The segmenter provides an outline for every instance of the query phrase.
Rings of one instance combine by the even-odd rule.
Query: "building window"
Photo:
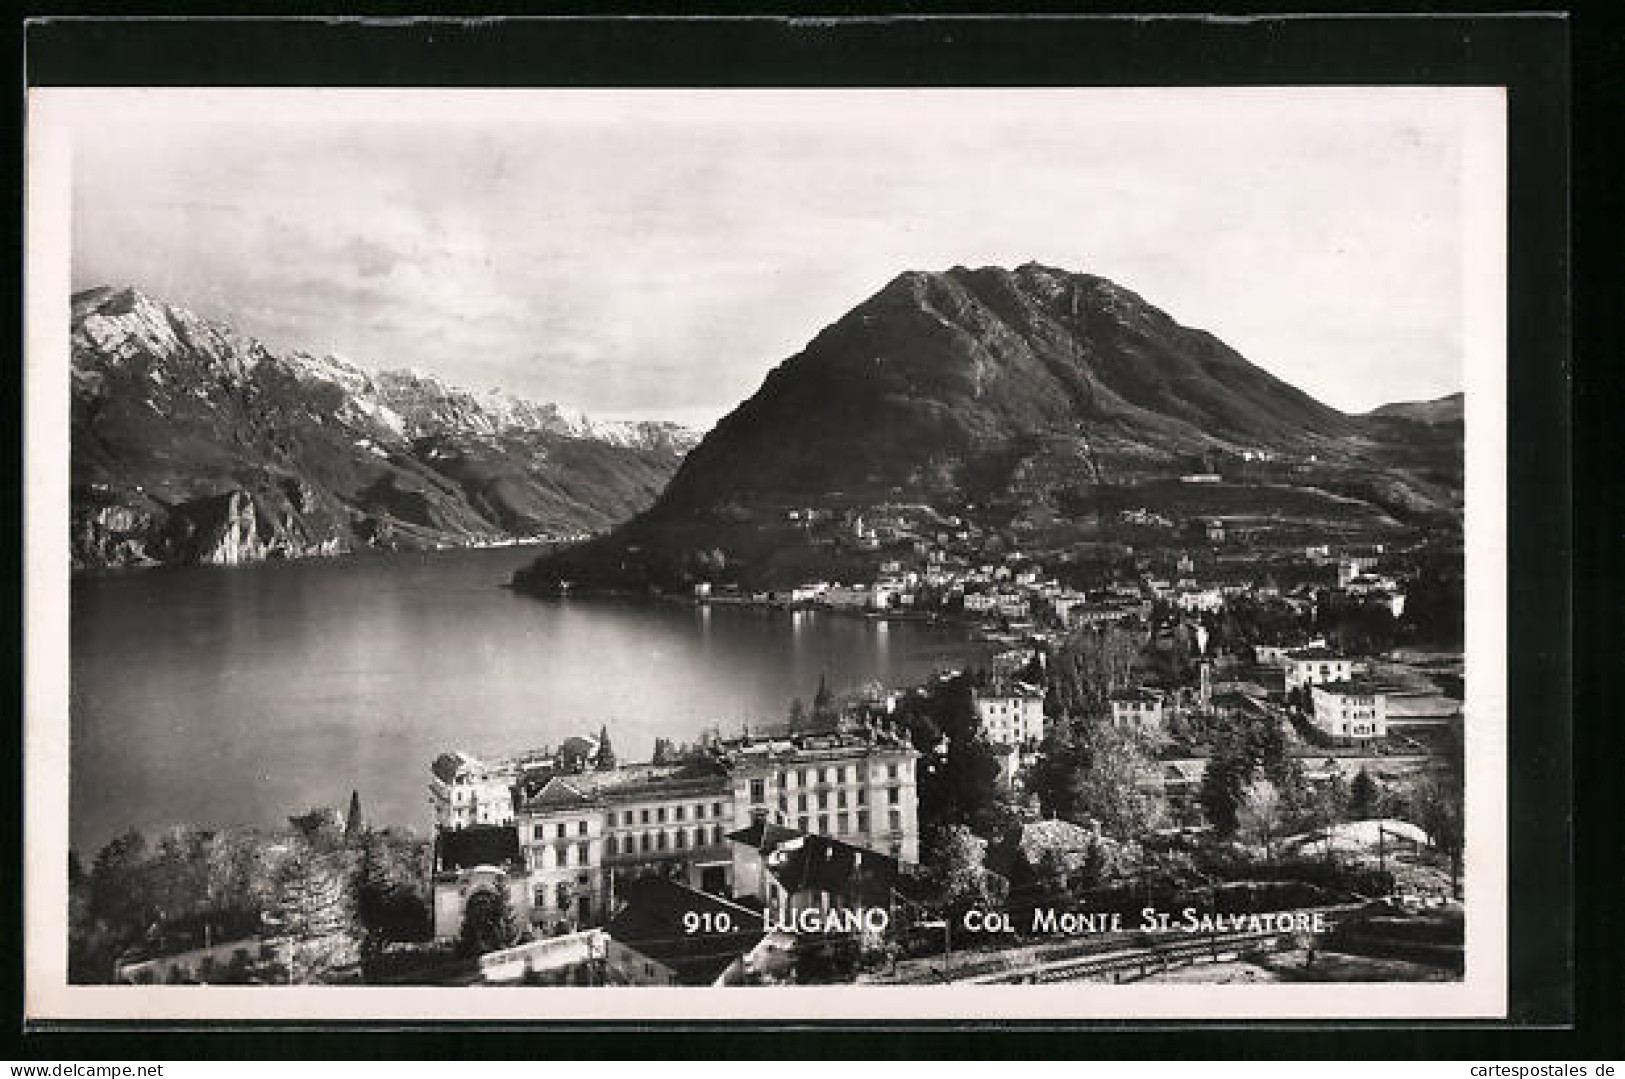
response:
[[[891,810],[889,813],[889,823],[890,829],[893,833],[902,831],[902,818],[901,813],[897,810]]]
[[[887,765],[887,774],[889,779],[896,779],[898,776],[898,765],[894,762]]]
[[[717,801],[713,806],[713,816],[720,819],[723,815],[723,803]]]
[[[705,846],[705,831],[703,827],[696,827],[694,830],[694,846],[697,848]]]
[[[713,839],[715,843],[719,845],[723,842],[724,836],[723,830],[721,825],[716,825],[714,829]]]
[[[828,793],[825,791],[819,791],[817,796],[818,806],[820,809],[824,809],[828,808]]]
[[[807,816],[804,815],[799,817],[798,822],[799,829],[803,832],[808,832],[810,820]]]
[[[680,850],[685,849],[687,845],[687,834],[685,830],[679,829],[674,833],[676,848]]]
[[[567,829],[565,822],[559,822],[556,827],[556,835],[559,839],[565,837]]]
[[[686,807],[682,805],[677,805],[674,810],[674,817],[675,821],[680,822],[684,821],[685,815]]]
[[[646,853],[650,850],[651,844],[651,838],[649,832],[641,833],[639,845],[641,851]]]
[[[626,810],[623,814],[623,826],[630,826],[633,822],[633,814],[631,810]]]
[[[545,840],[545,827],[541,825],[537,825],[534,829],[534,840],[540,842]]]
[[[588,843],[582,841],[577,848],[578,862],[582,865],[586,865],[590,863],[590,847]]]
[[[844,789],[837,792],[837,807],[843,809],[847,808],[847,793]]]
[[[867,804],[867,788],[859,787],[856,792],[856,805],[863,806]]]
[[[705,819],[705,806],[703,803],[695,805],[695,820]]]
[[[660,823],[665,823],[667,819],[667,808],[663,806],[658,808],[657,813],[657,821]]]
[[[826,769],[820,767],[817,772],[817,780],[819,784],[823,784],[827,782],[827,776]]]
[[[578,821],[578,835],[587,835],[589,830],[589,826],[586,820]]]
[[[752,779],[750,782],[750,795],[752,803],[764,803],[766,799],[765,790],[765,782],[761,779]]]
[[[818,818],[818,828],[819,834],[827,834],[829,831],[829,818],[827,814],[820,814]]]
[[[649,809],[645,808],[640,811],[640,819],[641,823],[647,825],[650,821],[650,813]]]
[[[867,810],[860,810],[857,815],[857,823],[858,831],[866,834],[869,830],[869,814]]]
[[[606,839],[606,854],[610,856],[615,856],[618,852],[618,842],[616,836],[612,835]]]
[[[891,786],[888,790],[888,804],[893,805],[899,804],[900,800],[900,788]]]
[[[848,813],[839,813],[837,819],[838,829],[838,833],[844,835],[849,831],[850,819]]]
[[[778,806],[781,812],[788,810],[788,796],[781,794],[778,799]]]
[[[570,885],[566,882],[558,882],[556,889],[556,893],[557,907],[561,910],[567,909],[569,903],[570,891]]]
[[[656,849],[659,851],[665,851],[667,848],[667,834],[663,831],[656,834]]]

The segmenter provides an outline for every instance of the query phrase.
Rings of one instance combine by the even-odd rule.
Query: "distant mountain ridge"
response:
[[[648,505],[698,436],[676,423],[597,421],[554,404],[538,404],[498,390],[474,394],[422,373],[390,370],[371,375],[339,357],[273,351],[251,336],[129,289],[96,288],[71,297],[73,555],[76,566],[249,561],[375,548],[454,546],[600,531]]]
[[[773,368],[756,393],[718,423],[688,456],[654,507],[601,543],[548,562],[538,576],[589,575],[591,561],[626,563],[622,548],[669,563],[660,578],[681,577],[695,552],[738,563],[769,557],[748,536],[788,506],[901,501],[1007,506],[1013,519],[1100,514],[1102,494],[1215,468],[1218,461],[1266,462],[1285,487],[1307,486],[1304,469],[1338,488],[1316,492],[1331,514],[1362,513],[1374,527],[1399,527],[1394,514],[1451,514],[1460,500],[1448,446],[1395,446],[1383,423],[1333,409],[1250,362],[1207,331],[1185,327],[1137,295],[1105,278],[1029,263],[1013,270],[996,267],[904,272],[814,337],[802,351]]]
[[[1433,400],[1389,403],[1372,410],[1365,415],[1370,417],[1406,419],[1431,424],[1459,422],[1464,420],[1464,393],[1457,392]]]

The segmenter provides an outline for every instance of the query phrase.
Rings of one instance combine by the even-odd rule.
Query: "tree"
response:
[[[827,681],[827,673],[821,673],[819,685],[813,700],[812,717],[815,723],[821,726],[826,724],[834,719],[834,698]]]
[[[1140,652],[1140,639],[1133,633],[1116,625],[1101,629],[1086,625],[1070,633],[1062,642],[1049,665],[1050,683],[1059,714],[1074,716],[1097,714],[1102,710],[1111,694],[1132,684],[1134,664]]]
[[[361,933],[361,953],[364,960],[376,958],[390,942],[423,940],[430,930],[429,898],[424,883],[428,878],[429,851],[427,845],[410,838],[403,839],[386,832],[368,832],[365,836],[354,888],[356,921]]]
[[[1098,823],[1103,833],[1116,839],[1126,840],[1163,826],[1167,816],[1166,804],[1161,797],[1144,789],[1142,782],[1150,768],[1147,757],[1134,737],[1107,724],[1097,724],[1090,730],[1085,747],[1086,763],[1076,790],[1079,813]]]
[[[1237,813],[1238,830],[1248,839],[1264,847],[1267,859],[1273,861],[1275,840],[1280,833],[1283,821],[1281,795],[1273,782],[1261,777],[1247,787]]]
[[[360,838],[365,829],[360,800],[358,791],[353,790],[349,804],[345,827],[345,836],[347,840],[355,840]]]
[[[1305,825],[1313,829],[1330,829],[1348,820],[1350,797],[1348,786],[1340,774],[1334,771],[1328,778],[1317,785],[1311,791],[1306,808]]]
[[[339,856],[300,844],[286,858],[281,868],[279,893],[272,918],[287,949],[287,978],[290,983],[320,983],[355,957],[352,905]]]
[[[930,871],[937,886],[935,893],[941,906],[951,910],[996,903],[1004,897],[1007,887],[1002,877],[989,871],[985,863],[989,843],[962,825],[952,825],[928,834],[927,847]]]
[[[598,749],[594,762],[597,771],[611,771],[616,767],[617,759],[611,743],[607,725],[603,725],[600,732]]]
[[[1410,801],[1418,824],[1426,831],[1433,846],[1450,859],[1453,891],[1459,893],[1462,855],[1464,848],[1464,811],[1463,792],[1456,775],[1424,777],[1413,786]]]
[[[478,955],[512,946],[520,937],[520,927],[512,909],[505,879],[492,888],[481,889],[471,894],[466,904],[460,938],[460,947],[465,955]]]
[[[663,765],[674,763],[675,754],[671,741],[663,737],[656,737],[654,744],[651,760],[654,765]]]
[[[1198,794],[1198,799],[1209,822],[1220,836],[1231,836],[1235,834],[1239,821],[1238,816],[1252,772],[1252,763],[1245,750],[1232,736],[1224,736],[1216,740]]]
[[[1046,816],[1073,821],[1079,819],[1082,796],[1082,778],[1088,760],[1086,751],[1072,721],[1062,719],[1049,725],[1040,746],[1037,759],[1027,772],[1026,783],[1039,799],[1041,810]]]
[[[1353,780],[1350,788],[1349,815],[1352,819],[1359,820],[1370,819],[1375,815],[1380,792],[1374,778],[1362,767]]]

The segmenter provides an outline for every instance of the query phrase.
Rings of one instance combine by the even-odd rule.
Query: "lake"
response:
[[[852,615],[588,599],[546,600],[519,595],[501,586],[537,553],[525,547],[374,555],[231,568],[170,568],[76,576],[72,584],[70,840],[86,859],[115,834],[133,826],[151,835],[172,825],[269,826],[314,805],[343,806],[356,788],[369,821],[429,830],[427,768],[433,756],[451,747],[495,755],[557,742],[607,725],[621,759],[647,759],[656,735],[688,742],[712,724],[736,734],[743,724],[782,720],[793,696],[810,702],[823,672],[837,692],[876,678],[889,683],[913,681],[988,652],[961,628],[913,622],[882,623]]]

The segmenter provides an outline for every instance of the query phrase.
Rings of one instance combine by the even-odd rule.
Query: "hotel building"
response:
[[[712,894],[729,895],[733,889],[733,851],[727,835],[760,819],[803,833],[826,836],[912,864],[919,858],[916,752],[903,735],[887,729],[869,728],[774,738],[743,738],[719,743],[703,756],[674,766],[636,765],[570,774],[549,770],[518,778],[507,791],[508,813],[491,804],[494,769],[469,768],[480,782],[445,780],[439,757],[431,786],[439,836],[471,828],[512,833],[517,853],[503,866],[467,864],[468,857],[442,857],[440,852],[480,849],[480,844],[438,842],[434,880],[436,937],[456,937],[476,880],[504,873],[524,917],[543,932],[569,931],[605,923],[617,908],[616,887],[640,876],[657,875]]]

